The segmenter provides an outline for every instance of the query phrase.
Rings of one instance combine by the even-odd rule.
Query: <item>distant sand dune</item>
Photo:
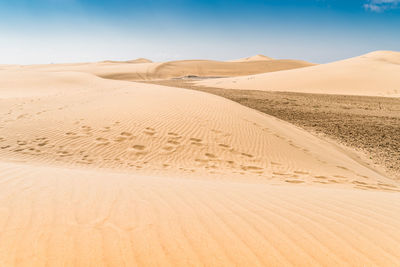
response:
[[[262,55],[255,55],[257,56],[253,56],[239,59],[235,60],[231,60],[227,62],[239,62],[256,61],[267,61],[274,60],[273,58]]]
[[[112,60],[102,61],[102,63],[129,63],[133,64],[144,63],[152,63],[152,61],[148,59],[144,58],[137,58],[139,59],[124,61],[114,61]]]
[[[110,79],[134,81],[141,80],[153,80],[162,79],[181,78],[187,76],[210,77],[226,77],[246,75],[278,71],[312,66],[313,64],[304,61],[296,60],[254,60],[235,62],[226,62],[206,60],[189,60],[154,63],[150,63],[147,61],[143,60],[134,64],[127,64],[131,62],[121,62],[109,61],[94,63],[60,64],[46,65],[16,66],[10,66],[9,70],[24,70],[54,72],[81,72],[93,74],[97,76]]]
[[[383,96],[389,96],[400,97],[400,52],[378,51],[358,57],[327,64],[318,65],[307,68],[248,76],[212,80],[197,82],[198,85],[224,88],[275,91],[300,92],[310,93],[333,94],[356,95]]]

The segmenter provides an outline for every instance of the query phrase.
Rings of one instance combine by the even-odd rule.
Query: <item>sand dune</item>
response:
[[[28,81],[36,78],[35,83],[27,83],[27,87],[39,88],[48,86],[57,91],[45,96],[41,94],[37,97],[12,99],[0,107],[1,121],[0,137],[2,138],[0,158],[42,162],[48,164],[57,164],[62,163],[90,167],[101,167],[130,170],[135,169],[150,173],[177,173],[193,176],[203,175],[225,176],[252,177],[280,182],[293,183],[326,184],[372,188],[391,189],[387,185],[389,181],[383,176],[361,165],[333,145],[325,142],[289,124],[216,96],[200,92],[176,88],[101,79],[89,74],[77,74],[75,78],[80,80],[80,84],[71,83],[75,89],[66,90],[58,79],[67,77],[72,80],[73,73],[48,73],[42,76],[37,72],[17,72]]]
[[[152,61],[148,59],[144,58],[137,58],[139,59],[124,61],[116,61],[110,60],[102,61],[102,63],[131,63],[135,64],[140,63],[152,63]]]
[[[356,95],[381,96],[389,96],[400,97],[400,75],[400,52],[379,51],[357,57],[332,63],[314,66],[301,69],[284,71],[248,76],[197,82],[198,85],[213,87],[240,89],[295,92],[333,94]]]
[[[400,262],[400,233],[398,229],[400,217],[400,194],[354,190],[292,186],[275,186],[259,184],[167,178],[135,175],[0,163],[0,229],[1,233],[0,252],[0,262],[3,266],[222,266],[398,266]]]
[[[0,265],[9,266],[189,266],[262,266],[311,266],[395,266],[400,264],[399,199],[400,184],[372,169],[354,154],[290,124],[217,96],[197,91],[101,78],[87,70],[102,69],[106,73],[123,68],[154,68],[154,63],[125,64],[94,63],[89,65],[17,67],[0,72]],[[175,74],[177,64],[190,69],[191,61],[164,66]]]
[[[85,73],[69,72],[58,72],[52,73],[32,71],[26,71],[22,70],[14,71],[4,70],[6,71],[0,71],[0,99],[5,98],[14,98],[29,97],[48,96],[54,94],[65,94],[72,90],[77,93],[82,89],[87,89],[91,87],[91,83],[98,78]],[[109,81],[103,81],[106,83]]]
[[[268,61],[273,60],[273,58],[262,55],[256,55],[254,56],[248,57],[235,60],[227,61],[230,62],[239,62],[256,61]]]
[[[228,77],[270,72],[298,68],[314,65],[308,62],[297,60],[270,60],[268,61],[252,60],[240,62],[225,62],[206,60],[190,60],[154,63],[150,63],[144,60],[131,64],[127,64],[133,62],[118,62],[110,61],[94,63],[60,64],[23,66],[11,66],[7,69],[14,71],[19,70],[42,71],[47,72],[81,72],[93,74],[97,76],[110,79],[134,81],[143,80],[152,80],[178,78],[189,76],[208,77]]]

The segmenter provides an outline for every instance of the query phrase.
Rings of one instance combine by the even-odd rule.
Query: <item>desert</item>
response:
[[[131,82],[124,79],[104,78],[104,72],[97,75],[88,71],[94,63],[86,64],[10,67],[4,66],[0,74],[1,125],[0,129],[1,187],[1,226],[2,238],[0,256],[2,264],[19,266],[70,265],[84,266],[159,265],[219,265],[370,265],[395,266],[399,261],[400,234],[398,230],[400,190],[397,167],[390,174],[380,162],[365,159],[354,149],[355,145],[318,135],[296,117],[298,110],[290,110],[282,103],[275,104],[288,112],[284,117],[281,111],[271,115],[261,108],[267,106],[262,100],[264,91],[210,88],[196,85],[225,79],[199,77],[197,72],[191,78],[177,77],[161,80],[155,75],[152,81]],[[383,107],[382,116],[391,116],[398,120],[399,101],[392,98],[368,111],[371,117]],[[123,64],[132,64],[141,69],[152,63],[115,63],[115,68],[109,68],[111,74]],[[300,95],[309,101],[315,101],[315,94]],[[330,109],[344,113],[335,105],[324,102]],[[397,159],[390,154],[382,157],[395,163]],[[317,120],[321,132],[329,128]],[[363,105],[357,111],[367,117]],[[314,108],[308,114],[318,114],[318,109]],[[281,93],[287,102],[291,95]],[[393,137],[394,152],[398,145]],[[311,105],[302,102],[301,107]]]
[[[149,1],[125,0],[33,0],[0,1],[0,267],[183,266],[240,266],[295,267],[310,266],[389,267],[400,266],[400,51],[400,2],[396,0],[248,1],[155,0]]]

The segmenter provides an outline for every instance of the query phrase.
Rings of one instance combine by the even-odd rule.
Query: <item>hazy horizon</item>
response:
[[[276,58],[286,58],[301,59],[317,63],[323,63],[355,56],[378,50],[400,50],[400,36],[396,34],[400,25],[399,0],[359,0],[350,2],[342,0],[308,0],[299,2],[294,0],[274,1],[229,1],[225,0],[213,1],[173,0],[136,1],[118,0],[114,1],[72,0],[39,0],[34,2],[26,0],[15,0],[0,2],[0,26],[2,42],[0,42],[0,64],[36,64],[82,62],[109,60],[128,60],[142,57],[157,61],[188,59],[204,59],[227,60],[261,54]]]

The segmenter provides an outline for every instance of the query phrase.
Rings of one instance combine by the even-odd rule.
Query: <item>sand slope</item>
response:
[[[332,94],[360,95],[379,96],[392,96],[396,97],[400,96],[400,57],[400,52],[379,51],[357,57],[332,63],[314,66],[307,68],[270,73],[250,76],[213,80],[199,82],[196,84],[205,86],[214,87],[238,89],[261,90]]]
[[[398,266],[400,262],[400,234],[398,230],[400,217],[400,194],[295,186],[276,186],[218,181],[193,180],[108,173],[0,163],[0,265],[6,266],[219,266]]]

